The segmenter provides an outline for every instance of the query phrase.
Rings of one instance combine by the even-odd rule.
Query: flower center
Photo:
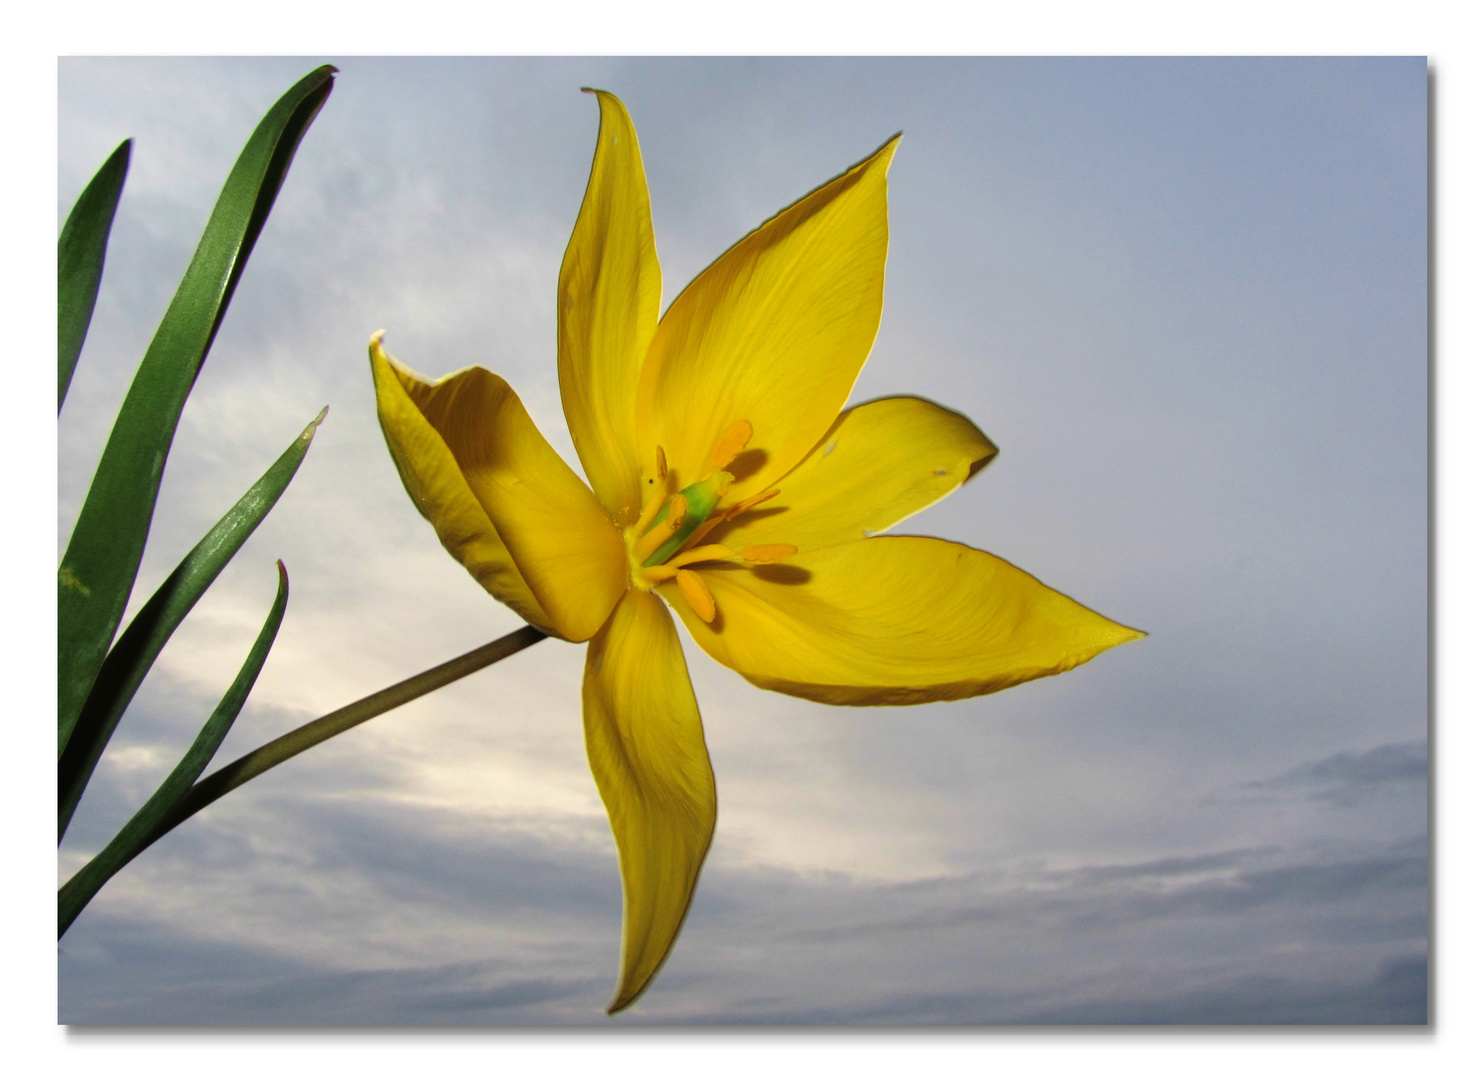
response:
[[[632,585],[647,591],[662,582],[674,579],[686,603],[707,624],[716,618],[716,603],[701,577],[687,566],[708,561],[726,561],[750,564],[768,563],[796,554],[796,547],[788,544],[750,545],[738,552],[721,544],[701,544],[702,539],[716,526],[779,494],[776,488],[722,507],[734,477],[724,470],[748,444],[753,434],[752,424],[742,419],[731,426],[720,438],[710,456],[711,471],[703,478],[676,491],[677,478],[669,471],[662,447],[656,448],[656,476],[646,483],[653,489],[637,521],[624,530]]]

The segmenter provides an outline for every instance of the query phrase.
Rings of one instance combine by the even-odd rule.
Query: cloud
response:
[[[1307,844],[1204,852],[1137,862],[1054,867],[1021,863],[897,884],[715,860],[707,868],[684,934],[661,979],[623,1023],[985,1024],[1076,1023],[1423,1023],[1428,894],[1426,845],[1414,840],[1397,844]],[[231,811],[189,823],[112,882],[62,944],[60,1019],[72,1024],[583,1024],[596,1022],[614,969],[620,900],[612,842],[584,819],[483,817],[392,800],[344,799],[328,770],[311,770],[290,788],[240,794]]]
[[[1247,791],[1314,800],[1340,806],[1351,806],[1376,796],[1424,790],[1429,774],[1428,743],[1417,741],[1385,744],[1364,752],[1345,752],[1296,766],[1268,779],[1241,784],[1240,788]]]

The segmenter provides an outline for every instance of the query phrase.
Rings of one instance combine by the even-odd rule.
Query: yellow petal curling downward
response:
[[[434,528],[443,546],[489,593],[513,609],[523,619],[550,635],[557,631],[524,580],[499,535],[476,498],[446,444],[411,399],[383,349],[378,333],[370,343],[370,355],[377,400],[378,415],[393,462],[413,503]]]
[[[1069,670],[1108,648],[1146,635],[1104,618],[993,555],[947,541],[921,537],[878,537],[800,554],[784,563],[755,568],[714,565],[698,570],[715,599],[718,616],[708,625],[677,601],[672,583],[658,586],[680,614],[694,638],[712,657],[764,688],[835,705],[902,705],[967,698]]]
[[[589,646],[582,691],[584,721],[589,762],[608,813],[618,849],[624,896],[623,935],[619,982],[608,1012],[623,1009],[641,993],[665,959],[685,916],[713,832],[716,814],[715,787],[699,715],[675,627],[660,601],[650,593],[631,590]]]
[[[442,449],[424,442],[407,442],[392,450],[408,460],[413,472],[435,472],[446,450],[508,551],[513,562],[557,635],[576,642],[588,639],[601,627],[628,583],[627,556],[620,532],[590,491],[537,430],[515,393],[502,378],[482,368],[469,368],[431,383],[380,353],[413,404],[441,439]],[[382,351],[377,340],[372,353]]]

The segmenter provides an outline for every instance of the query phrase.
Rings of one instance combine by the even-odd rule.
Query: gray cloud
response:
[[[1345,752],[1294,767],[1268,779],[1241,784],[1243,790],[1291,795],[1348,807],[1367,798],[1401,789],[1413,791],[1424,786],[1428,780],[1429,760],[1427,743],[1421,741],[1381,745],[1365,752]]]
[[[1099,1023],[1418,1023],[1426,1016],[1427,854],[1423,840],[1405,843],[1241,849],[1131,863],[1055,868],[1023,865],[891,885],[713,861],[705,874],[685,933],[661,980],[624,1023],[984,1024]],[[608,989],[620,903],[610,842],[551,843],[560,822],[504,821],[473,829],[455,813],[361,800],[352,805],[330,790],[316,797],[280,792],[245,797],[231,820],[191,822],[115,882],[63,944],[61,1018],[71,1024],[593,1024]],[[176,893],[177,915],[165,922],[147,917],[147,897],[164,887]],[[388,954],[458,956],[440,963],[387,963]],[[300,945],[338,936],[330,957]]]

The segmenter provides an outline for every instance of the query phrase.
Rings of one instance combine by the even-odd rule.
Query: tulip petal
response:
[[[622,102],[605,91],[590,91],[598,97],[601,115],[597,147],[584,200],[562,263],[558,285],[557,352],[561,397],[573,441],[596,496],[621,525],[632,524],[641,509],[639,463],[652,467],[653,446],[638,447],[633,427],[640,370],[657,325],[661,295],[661,277],[654,244],[649,198],[636,132]]]
[[[619,854],[624,896],[623,940],[618,984],[608,1012],[617,1012],[632,1003],[658,971],[682,925],[717,819],[715,787],[699,714],[676,631],[659,598],[635,588],[625,594],[610,619],[589,644],[582,694],[588,759],[610,819]]]
[[[380,344],[379,335],[371,342],[370,353],[380,422],[392,458],[413,503],[434,528],[443,546],[490,594],[513,609],[523,619],[547,633],[555,633],[554,626],[520,574],[492,522],[471,491],[446,443],[414,404]]]
[[[777,483],[780,495],[710,532],[709,540],[739,549],[747,546],[786,543],[805,551],[861,539],[884,530],[955,491],[998,453],[995,446],[967,417],[919,397],[893,397],[867,403],[845,411],[804,461]]]
[[[978,696],[1073,668],[1106,649],[1145,635],[1102,617],[995,556],[955,543],[923,537],[879,537],[803,553],[782,563],[751,569],[722,564],[694,565],[715,599],[718,616],[707,626],[682,603],[672,582],[659,587],[701,646],[715,659],[762,687],[826,703],[845,705],[901,705]]]
[[[378,342],[373,345],[412,404],[441,439],[468,488],[492,525],[556,635],[576,642],[588,639],[601,627],[628,583],[627,556],[620,532],[594,496],[538,431],[516,394],[501,377],[475,366],[430,383],[381,351]],[[446,461],[424,451],[423,461],[435,465]]]
[[[893,138],[873,155],[790,206],[739,241],[686,287],[663,317],[644,366],[638,397],[639,446],[661,445],[683,486],[710,472],[709,456],[722,435],[743,419],[754,427],[750,446],[728,469],[736,478],[730,497],[734,502],[773,483],[806,456],[837,417],[872,346],[880,319],[887,243],[886,172],[897,142]]]

